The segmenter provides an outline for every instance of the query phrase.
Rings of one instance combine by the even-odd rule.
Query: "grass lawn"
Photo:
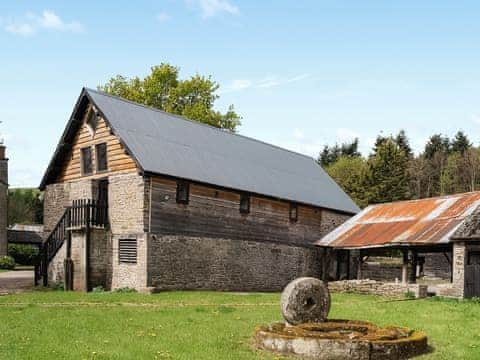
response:
[[[280,320],[279,294],[243,294],[204,292],[177,292],[146,295],[131,293],[94,293],[86,294],[49,291],[19,294],[0,297],[0,359],[268,359],[278,359],[279,357],[253,350],[251,346],[251,339],[255,325]],[[381,325],[395,324],[425,330],[436,351],[418,359],[480,359],[480,303],[468,302],[424,300],[389,302],[380,297],[345,294],[334,294],[330,318],[341,318],[369,320]]]
[[[0,269],[0,273],[5,272],[11,271],[13,270]]]

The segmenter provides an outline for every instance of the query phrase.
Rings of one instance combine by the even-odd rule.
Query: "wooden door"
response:
[[[480,297],[480,251],[469,251],[467,259],[467,264],[465,267],[465,298]]]

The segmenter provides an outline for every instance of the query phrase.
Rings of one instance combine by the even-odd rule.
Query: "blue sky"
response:
[[[221,98],[216,107],[222,111],[232,102],[243,117],[240,133],[316,157],[322,146],[359,137],[362,151],[367,154],[376,135],[381,131],[388,135],[404,128],[418,152],[428,136],[435,132],[451,135],[462,128],[476,145],[480,144],[480,3],[473,1],[257,1],[222,0],[108,1],[2,1],[0,10],[0,130],[9,149],[11,186],[37,186],[69,117],[82,86],[96,87],[118,73],[128,76],[145,75],[152,65],[168,62],[181,68],[181,76],[186,77],[195,73],[210,75],[220,83]]]

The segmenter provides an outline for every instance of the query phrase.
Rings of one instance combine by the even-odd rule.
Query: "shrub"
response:
[[[35,265],[35,262],[38,255],[38,249],[36,246],[23,244],[8,244],[8,252],[10,256],[14,259],[17,264],[22,265],[31,266]]]
[[[94,287],[92,290],[93,293],[104,293],[105,291],[104,287],[102,286],[96,286],[98,287]]]
[[[2,256],[4,257],[0,257],[0,269],[13,270],[15,267],[15,260],[10,256]]]
[[[136,289],[127,287],[123,287],[125,288],[119,288],[112,291],[114,293],[136,293],[137,291]]]
[[[416,299],[416,296],[414,292],[412,291],[408,291],[404,294],[406,299]]]

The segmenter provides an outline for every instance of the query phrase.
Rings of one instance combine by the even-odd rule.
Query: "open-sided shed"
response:
[[[445,295],[468,297],[480,296],[480,234],[479,230],[480,210],[480,191],[439,197],[373,205],[368,207],[315,243],[323,247],[338,250],[350,250],[350,255],[356,256],[356,277],[362,278],[362,263],[366,256],[399,250],[403,255],[402,282],[415,282],[419,265],[419,254],[444,253],[451,267],[451,284],[441,289]]]

